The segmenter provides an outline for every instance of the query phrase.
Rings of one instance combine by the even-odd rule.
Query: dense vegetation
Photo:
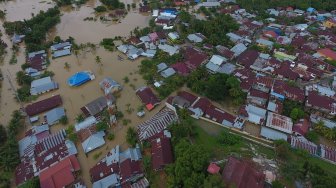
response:
[[[280,0],[253,0],[251,4],[251,0],[237,0],[237,3],[243,7],[243,8],[254,11],[262,11],[268,9],[268,8],[285,7],[291,6],[305,10],[310,7],[314,7],[318,10],[322,10],[331,11],[336,9],[336,1],[334,0]]]
[[[205,96],[212,100],[221,101],[227,99],[231,99],[234,103],[238,105],[243,103],[245,99],[246,95],[240,88],[240,82],[234,77],[229,75],[223,74],[209,74],[205,68],[201,67],[195,71],[190,74],[187,80],[187,86],[193,91],[200,94]]]
[[[102,4],[103,4],[109,8],[110,9],[123,9],[125,8],[125,4],[121,2],[118,0],[100,0]]]
[[[320,135],[324,137],[329,140],[336,141],[336,127],[332,128],[330,128],[324,125],[325,124],[321,121],[314,125],[314,132],[315,132]]]
[[[140,73],[147,82],[147,84],[154,84],[155,81],[158,81],[163,80],[163,78],[157,71],[157,65],[163,62],[167,64],[168,65],[170,65],[177,62],[182,59],[182,55],[180,54],[176,54],[172,56],[170,56],[166,53],[162,51],[158,50],[156,56],[152,59],[147,59],[142,61],[140,67]],[[179,88],[185,83],[185,79],[182,76],[176,75],[171,76],[171,77],[164,79],[164,85],[155,89],[159,94],[161,98],[164,98],[168,96],[173,92]]]
[[[1,125],[0,132],[0,139],[1,137],[0,144],[0,187],[10,187],[10,184],[11,174],[20,161],[19,158],[19,151],[18,144],[15,138],[20,128],[21,129],[22,129],[23,123],[22,117],[19,111],[14,111],[12,115],[12,117],[8,125],[6,131]]]
[[[57,5],[60,6],[64,6],[74,4],[80,5],[85,3],[88,1],[86,0],[56,0]]]
[[[334,170],[334,166],[327,163],[319,159],[311,157],[306,151],[300,150],[293,150],[287,142],[282,140],[276,142],[276,149],[277,158],[280,162],[280,171],[283,178],[284,182],[288,182],[301,181],[302,184],[308,187],[333,187],[336,183],[336,174]]]
[[[304,109],[304,105],[302,103],[295,101],[291,101],[293,100],[286,99],[283,104],[283,115],[287,116],[292,118],[294,122],[295,122],[300,119],[304,117],[305,115]]]
[[[27,51],[30,52],[48,48],[47,47],[46,40],[46,33],[53,27],[58,23],[60,22],[60,12],[57,7],[49,9],[45,12],[42,11],[29,20],[12,22],[5,22],[4,25],[7,34],[24,34],[26,35],[25,40]]]
[[[185,22],[189,24],[189,26],[186,26],[182,24],[180,25],[182,34],[180,35],[186,35],[192,33],[202,33],[206,38],[207,36],[206,42],[215,45],[221,44],[222,45],[226,44],[227,45],[231,44],[226,34],[229,32],[237,30],[240,26],[235,22],[231,16],[222,14],[219,14],[206,20],[200,20],[193,17],[188,13],[183,11],[180,14],[180,18],[182,22]]]

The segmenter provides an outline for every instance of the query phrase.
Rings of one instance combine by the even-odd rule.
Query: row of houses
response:
[[[172,110],[177,111],[177,108],[184,109],[188,109],[191,116],[197,119],[203,118],[217,123],[223,126],[236,128],[239,129],[243,129],[244,121],[238,117],[233,115],[214,105],[206,98],[196,96],[190,93],[185,91],[181,91],[175,96],[169,97],[166,102],[166,106]]]
[[[34,177],[39,177],[41,186],[42,188],[53,187],[61,187],[69,185],[74,181],[75,177],[74,172],[78,171],[80,168],[76,157],[77,151],[75,144],[69,140],[67,140],[65,130],[61,130],[51,135],[48,125],[42,125],[40,126],[34,126],[25,133],[25,137],[19,141],[19,151],[21,162],[15,169],[15,181],[17,186]],[[60,173],[61,171],[69,177],[63,177]],[[64,165],[68,168],[59,168]]]

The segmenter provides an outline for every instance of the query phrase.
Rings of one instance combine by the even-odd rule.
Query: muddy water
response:
[[[109,130],[115,134],[115,139],[111,141],[106,140],[107,144],[86,156],[79,142],[77,146],[79,152],[78,157],[81,164],[82,171],[81,176],[87,185],[91,188],[89,173],[89,169],[111,149],[118,144],[125,148],[127,147],[125,137],[128,126],[134,127],[141,122],[149,118],[161,108],[163,104],[151,112],[148,112],[144,118],[138,118],[136,115],[136,109],[141,105],[140,100],[136,97],[134,89],[145,85],[145,82],[137,72],[139,64],[141,60],[131,61],[127,60],[121,61],[118,60],[118,55],[123,55],[116,52],[109,52],[99,47],[94,53],[88,52],[81,52],[77,57],[73,55],[52,60],[48,70],[55,72],[54,80],[59,83],[59,89],[55,91],[39,96],[38,100],[48,98],[53,95],[60,94],[63,100],[63,105],[69,118],[69,124],[65,126],[61,125],[55,125],[50,129],[54,132],[75,123],[75,118],[80,112],[80,108],[84,105],[98,97],[103,96],[98,84],[103,78],[107,76],[111,77],[123,85],[124,87],[117,99],[117,108],[124,113],[125,118],[131,120],[131,123],[126,126],[122,125],[122,121],[120,121],[118,126]],[[74,37],[78,44],[89,42],[97,44],[104,38],[118,36],[128,36],[130,31],[137,27],[147,27],[150,17],[138,14],[134,9],[128,13],[125,18],[121,19],[121,23],[107,23],[87,21],[83,21],[84,18],[96,16],[92,8],[100,4],[94,0],[90,0],[87,4],[75,9],[69,6],[61,9],[62,14],[61,21],[48,35],[49,40],[58,35],[63,38]],[[53,6],[52,4],[42,3],[37,0],[19,0],[0,4],[0,9],[7,10],[7,20],[12,21],[24,19],[28,19],[34,14],[41,10],[45,10]],[[4,80],[1,92],[1,102],[0,117],[1,123],[6,124],[9,120],[13,110],[19,109],[19,105],[13,97],[13,93],[10,89],[8,81]],[[84,70],[91,70],[97,78],[79,87],[69,87],[66,82],[69,77],[75,73]],[[21,52],[18,57],[18,63],[15,65],[9,65],[10,54],[6,57],[6,61],[0,66],[3,72],[8,69],[12,76],[15,85],[15,73],[20,70],[20,66],[24,63],[24,46],[21,46]],[[103,66],[99,66],[95,61],[95,56],[100,56]],[[126,113],[128,103],[135,110],[130,114]],[[98,160],[93,160],[93,154],[102,152]],[[124,4],[130,4],[134,2],[138,5],[138,1],[124,0]],[[64,67],[65,61],[71,66],[67,71]],[[3,40],[10,44],[9,37],[3,36]],[[129,83],[124,83],[123,79],[126,75],[129,79]],[[0,28],[3,32],[3,27]]]
[[[36,14],[40,12],[42,10],[46,10],[50,8],[54,7],[55,3],[51,0],[11,0],[13,1],[8,1],[0,3],[0,9],[4,11],[6,11],[6,20],[9,21],[15,21],[19,20],[28,19],[32,17],[32,14]]]
[[[75,123],[75,118],[80,112],[80,107],[95,99],[100,96],[104,95],[98,84],[103,78],[107,76],[111,77],[124,86],[123,90],[120,93],[120,97],[117,98],[117,104],[118,110],[122,111],[126,119],[130,119],[131,123],[126,126],[135,126],[146,119],[152,116],[159,108],[157,108],[154,112],[148,113],[145,118],[141,119],[136,116],[136,110],[141,104],[135,93],[134,89],[129,84],[133,84],[135,88],[145,85],[145,82],[137,72],[140,60],[134,61],[130,61],[126,60],[122,61],[118,61],[118,52],[110,53],[99,47],[95,54],[89,53],[83,53],[78,56],[78,60],[74,55],[53,60],[48,69],[49,69],[55,72],[54,80],[59,83],[60,89],[53,92],[42,96],[39,98],[45,98],[56,94],[60,94],[63,100],[65,109],[70,121],[69,125]],[[80,145],[78,145],[79,154],[78,156],[81,164],[83,179],[90,186],[89,169],[98,161],[93,159],[93,155],[96,153],[102,152],[101,158],[113,147],[118,144],[125,145],[125,136],[127,127],[123,126],[120,120],[117,128],[110,130],[115,132],[115,140],[111,142],[107,141],[108,143],[101,148],[91,153],[87,156],[84,154]],[[85,84],[79,87],[69,87],[66,82],[71,75],[81,70],[91,70],[96,75],[96,79]],[[101,67],[95,63],[95,56],[100,56],[103,66]],[[57,125],[52,127],[53,132],[66,127],[67,126]],[[127,109],[127,104],[131,104],[131,108],[135,111],[129,115],[126,111]],[[70,63],[70,69],[68,70],[64,69],[64,63],[66,62]],[[130,82],[125,85],[123,79],[126,75],[129,78]]]
[[[61,23],[56,26],[56,30],[52,35],[57,35],[63,38],[67,38],[71,35],[75,39],[77,43],[95,42],[98,43],[100,42],[102,38],[112,38],[115,36],[128,36],[130,31],[137,27],[141,28],[147,26],[149,21],[150,17],[138,14],[137,11],[130,11],[124,18],[120,19],[121,23],[107,22],[101,22],[97,16],[97,21],[84,21],[84,18],[89,17],[96,17],[93,8],[96,5],[87,5],[82,7],[78,10],[74,9],[73,11],[62,11],[63,14],[61,18]]]

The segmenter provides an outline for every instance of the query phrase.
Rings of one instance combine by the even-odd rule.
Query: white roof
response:
[[[280,139],[287,140],[287,135],[281,132],[268,128],[264,126],[262,126],[261,129],[260,135],[266,138],[273,140],[278,140]]]
[[[244,45],[245,44],[239,43],[238,44],[234,46],[234,47],[229,50],[233,52],[234,52],[234,56],[238,56],[248,48]]]
[[[265,120],[266,118],[266,110],[255,106],[250,104],[245,107],[247,108],[245,108],[248,114],[248,121],[249,121],[256,124],[260,124],[263,122],[260,120]]]
[[[210,58],[210,62],[211,62],[216,65],[220,66],[221,64],[227,60],[227,59],[219,55],[213,55],[211,59]]]
[[[159,10],[153,10],[153,14],[152,15],[153,17],[157,17],[159,14]]]
[[[87,118],[83,121],[79,123],[75,124],[75,128],[76,132],[80,130],[88,127],[96,123],[97,123],[97,119],[93,116],[91,116]]]
[[[89,137],[83,142],[82,141],[82,146],[85,153],[87,153],[95,149],[100,147],[105,144],[105,142],[104,138],[105,134],[104,131],[100,131],[94,134],[93,134]]]

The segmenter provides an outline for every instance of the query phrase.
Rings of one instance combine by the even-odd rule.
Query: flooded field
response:
[[[33,14],[37,14],[38,13],[42,10],[46,10],[55,6],[55,3],[51,0],[14,0],[10,1],[2,2],[0,5],[1,10],[5,11],[6,13],[6,20],[9,21],[16,21],[31,18]]]
[[[122,61],[118,60],[118,55],[124,56],[116,52],[109,52],[102,48],[98,48],[92,52],[86,52],[82,51],[77,57],[73,55],[56,59],[50,59],[51,63],[47,70],[55,72],[54,80],[59,84],[59,89],[39,96],[37,100],[41,100],[55,95],[60,94],[63,100],[63,106],[69,119],[69,124],[65,126],[61,125],[54,125],[51,129],[52,132],[65,128],[70,125],[75,123],[75,117],[82,112],[79,111],[82,106],[103,95],[103,91],[99,87],[98,83],[105,77],[111,77],[124,86],[117,100],[117,104],[118,110],[123,112],[125,119],[129,119],[131,123],[125,127],[120,120],[117,127],[111,129],[115,134],[115,139],[111,141],[106,140],[107,144],[86,156],[79,142],[77,148],[79,152],[78,157],[81,164],[83,181],[90,187],[89,169],[98,161],[93,159],[93,154],[101,152],[100,160],[112,148],[118,144],[126,148],[127,146],[125,139],[126,131],[128,126],[135,126],[150,117],[164,106],[161,105],[151,112],[146,112],[145,118],[137,118],[136,111],[141,104],[135,93],[135,89],[146,84],[137,71],[141,60],[132,61],[126,60]],[[111,38],[115,36],[128,36],[131,30],[137,27],[147,27],[150,17],[138,14],[136,10],[131,10],[125,17],[121,19],[121,23],[103,23],[100,21],[83,21],[87,17],[95,17],[93,8],[100,3],[94,0],[90,0],[87,4],[78,8],[66,7],[61,9],[62,14],[60,23],[48,33],[48,39],[52,40],[54,36],[59,36],[64,39],[73,36],[78,44],[87,42],[98,44],[104,38]],[[17,0],[0,4],[0,10],[6,10],[6,21],[13,21],[31,18],[32,14],[36,14],[41,10],[45,10],[54,6],[53,1],[25,0]],[[7,78],[5,78],[2,83],[0,103],[0,119],[2,124],[6,125],[10,119],[10,115],[14,110],[18,110],[20,106],[16,101]],[[18,87],[15,78],[16,72],[21,71],[21,66],[25,61],[24,43],[20,47],[20,52],[18,55],[18,63],[13,65],[8,64],[11,54],[11,44],[10,37],[5,35],[3,27],[1,25],[0,30],[4,34],[2,38],[9,46],[7,49],[8,53],[4,62],[1,62],[0,66],[4,76],[11,75],[14,87]],[[96,79],[85,84],[79,87],[71,87],[67,85],[67,79],[77,71],[90,70],[95,74]],[[98,65],[95,60],[97,55],[101,58],[102,66]],[[126,112],[128,103],[134,111],[130,114]],[[138,4],[138,1],[125,0],[126,5],[134,2]],[[122,79],[127,76],[130,81],[126,84]],[[63,68],[66,62],[70,65],[69,69]]]

